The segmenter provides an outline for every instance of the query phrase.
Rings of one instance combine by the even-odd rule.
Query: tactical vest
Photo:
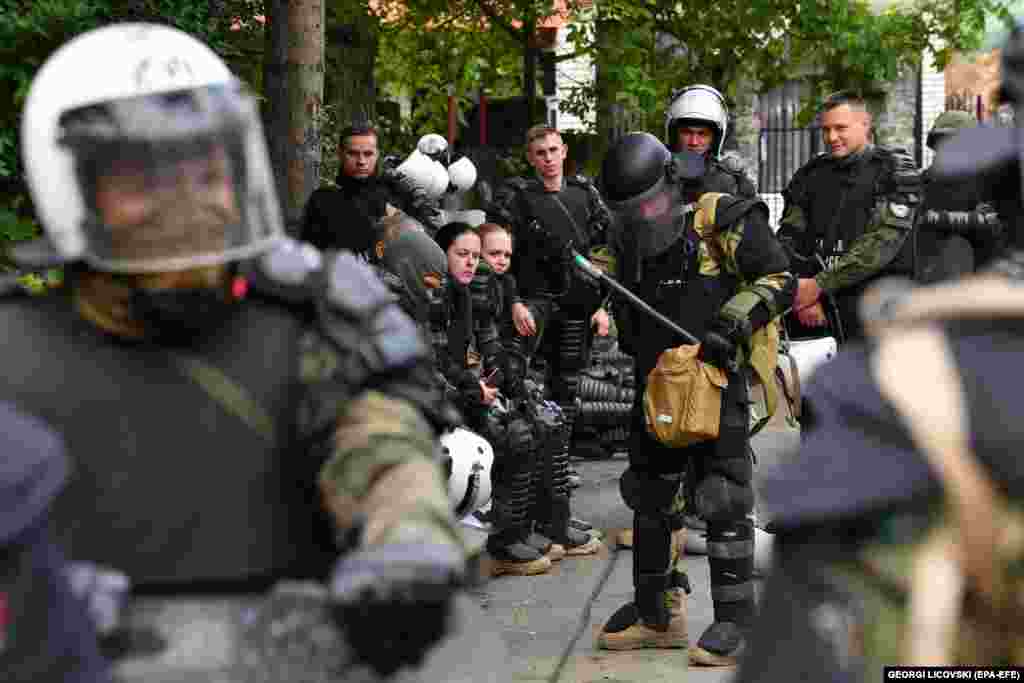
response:
[[[0,392],[27,411],[48,421],[64,438],[73,467],[72,479],[54,504],[53,524],[70,558],[111,566],[127,573],[136,585],[206,581],[236,581],[253,577],[320,576],[334,554],[315,485],[320,459],[298,437],[296,416],[304,394],[297,367],[303,342],[301,318],[278,304],[250,298],[217,333],[190,348],[170,349],[150,344],[131,344],[104,335],[79,317],[66,297],[55,295],[41,299],[5,301],[0,309],[6,361],[0,376]]]
[[[557,295],[567,302],[596,308],[595,294],[592,289],[575,276],[574,269],[566,260],[564,246],[571,242],[578,253],[587,253],[591,246],[591,193],[596,192],[591,183],[581,176],[569,176],[564,179],[562,190],[556,193],[545,191],[541,180],[516,178],[509,182],[517,194],[515,248],[512,267],[523,298],[545,295]],[[534,220],[538,229],[529,229]]]
[[[787,190],[787,200],[804,208],[809,231],[797,238],[797,249],[802,255],[820,254],[827,268],[831,268],[863,234],[873,219],[880,200],[884,202],[888,189],[882,185],[891,176],[894,159],[906,155],[901,151],[872,145],[857,159],[835,160],[825,153],[814,158],[797,171]],[[884,270],[885,274],[911,274],[913,270],[913,247],[909,238],[903,249]]]

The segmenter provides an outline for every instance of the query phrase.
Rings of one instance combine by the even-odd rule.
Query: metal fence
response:
[[[796,126],[797,117],[801,109],[806,86],[798,81],[791,81],[759,95],[760,134],[758,144],[758,187],[762,193],[777,193],[782,191],[797,169],[822,150],[819,127],[815,125],[804,127]]]

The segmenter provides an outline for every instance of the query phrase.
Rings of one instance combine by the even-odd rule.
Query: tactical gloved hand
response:
[[[749,325],[720,316],[709,327],[702,340],[699,355],[700,360],[725,370],[733,369],[736,363],[736,354],[739,346],[750,339]]]
[[[453,611],[453,601],[458,589],[464,582],[464,559],[462,551],[457,546],[423,542],[372,546],[344,557],[335,565],[330,584],[332,616],[345,635],[357,662],[366,664],[381,676],[390,676],[403,667],[420,666],[429,650],[448,633]]]

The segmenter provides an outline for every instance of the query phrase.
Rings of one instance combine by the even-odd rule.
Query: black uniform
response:
[[[699,647],[715,656],[731,657],[742,641],[742,633],[753,617],[753,528],[747,518],[753,507],[752,464],[749,448],[749,409],[744,372],[712,354],[713,341],[722,336],[735,341],[732,351],[749,344],[752,332],[764,327],[791,304],[796,282],[787,271],[789,259],[769,227],[767,207],[759,200],[705,196],[696,212],[689,203],[676,212],[662,210],[663,219],[655,219],[651,207],[685,202],[683,191],[664,164],[660,145],[644,134],[632,134],[621,141],[604,162],[619,177],[606,179],[612,197],[622,196],[616,207],[635,201],[630,209],[619,209],[613,244],[618,279],[656,310],[701,340],[706,359],[730,372],[728,385],[722,392],[719,438],[680,449],[667,448],[648,434],[643,397],[649,374],[664,351],[682,343],[677,334],[639,312],[628,312],[628,301],[616,308],[616,320],[624,321],[619,334],[635,355],[636,400],[633,407],[629,465],[620,482],[624,500],[634,511],[634,578],[637,602],[618,611],[603,629],[602,647],[633,647],[652,631],[669,629],[672,619],[665,611],[666,595],[682,580],[674,571],[672,532],[682,527],[683,504],[690,498],[697,513],[707,521],[710,573],[715,622],[699,641]],[[658,239],[644,241],[644,232],[659,233]],[[697,227],[697,215],[710,222]],[[663,199],[651,196],[660,186]],[[682,491],[685,471],[688,491]]]
[[[594,185],[580,175],[564,178],[562,188],[557,192],[547,192],[539,178],[513,178],[498,190],[487,212],[489,220],[511,227],[516,245],[516,252],[511,269],[519,288],[519,296],[531,310],[538,327],[537,337],[533,339],[533,352],[546,362],[549,387],[556,402],[562,407],[570,434],[576,417],[576,395],[580,372],[587,364],[590,336],[590,318],[601,304],[601,288],[581,277],[569,261],[567,245],[584,254],[604,242],[609,215]]]
[[[690,181],[685,184],[687,201],[695,201],[701,195],[707,192],[715,192],[750,198],[754,198],[756,194],[756,188],[740,164],[738,159],[733,156],[714,158],[708,153],[708,157],[705,174],[697,181]]]
[[[794,262],[795,272],[801,277],[815,277],[827,297],[832,297],[838,310],[838,323],[847,339],[861,336],[856,303],[867,284],[882,275],[913,276],[913,249],[908,240],[913,224],[916,206],[920,200],[920,178],[911,158],[901,150],[869,145],[860,153],[839,159],[824,154],[814,158],[797,171],[784,192],[785,206],[778,233],[779,237],[798,258]],[[795,318],[789,322],[793,336],[815,336],[817,331],[803,329]],[[828,311],[828,301],[822,301]]]
[[[306,205],[298,238],[322,250],[345,249],[361,255],[370,254],[377,239],[376,224],[384,216],[388,204],[403,211],[422,223],[429,230],[436,229],[439,216],[437,208],[422,191],[392,169],[386,169],[379,174],[363,179],[351,178],[340,172],[336,180],[336,187],[321,187],[313,192]]]

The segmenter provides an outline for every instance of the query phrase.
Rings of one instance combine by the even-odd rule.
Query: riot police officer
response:
[[[955,183],[937,181],[929,168],[922,173],[924,192],[915,235],[915,280],[925,284],[958,277],[988,262],[1000,252],[1002,245],[1002,225],[993,207],[981,198],[982,190],[972,178]],[[927,138],[927,145],[934,150],[945,140],[963,129],[976,126],[977,122],[971,112],[951,110],[939,114]]]
[[[754,197],[756,193],[754,185],[746,173],[741,159],[736,154],[724,153],[723,148],[729,124],[729,114],[723,95],[716,89],[707,85],[692,85],[684,88],[676,93],[666,112],[666,136],[665,143],[674,154],[685,151],[698,153],[705,156],[705,172],[702,177],[686,184],[686,201],[694,201],[704,192],[721,192],[744,197]]]
[[[595,186],[586,177],[563,175],[567,148],[556,128],[535,125],[527,133],[527,157],[537,174],[532,178],[511,178],[499,189],[487,211],[488,220],[510,228],[517,248],[512,267],[522,301],[512,304],[512,315],[516,329],[523,339],[527,354],[546,365],[546,385],[564,414],[566,437],[558,454],[539,454],[539,458],[554,457],[556,462],[544,465],[549,471],[567,469],[569,444],[578,411],[578,388],[581,371],[588,366],[592,325],[602,337],[608,334],[611,320],[602,305],[602,293],[596,284],[586,279],[571,265],[570,246],[583,254],[603,243],[610,216]],[[569,505],[567,491],[549,504],[537,507],[541,532],[571,552],[585,549],[587,553],[596,552],[598,545],[591,536],[571,525],[567,528],[561,523]]]
[[[689,581],[675,566],[684,536],[681,515],[687,499],[707,525],[707,543],[715,620],[690,651],[691,662],[707,665],[733,664],[754,614],[753,556],[754,532],[748,517],[753,507],[752,464],[749,441],[748,365],[736,366],[737,357],[750,358],[760,331],[770,335],[775,319],[791,304],[796,281],[787,271],[789,259],[769,228],[767,207],[759,200],[707,192],[693,205],[683,196],[688,183],[705,176],[705,155],[681,152],[673,156],[653,135],[636,133],[623,137],[607,155],[602,171],[609,204],[615,215],[611,240],[617,278],[662,314],[700,339],[703,360],[728,372],[728,386],[722,393],[719,437],[676,450],[663,445],[648,434],[643,401],[648,376],[663,352],[682,343],[672,332],[624,306],[615,311],[621,330],[635,351],[636,395],[633,411],[629,467],[620,480],[621,495],[634,512],[633,535],[635,601],[618,610],[605,625],[597,643],[605,649],[677,648],[689,645],[681,594]]]
[[[1024,488],[1019,456],[1021,415],[1017,358],[1024,349],[1021,236],[1022,203],[1019,129],[968,128],[941,145],[931,169],[939,182],[974,182],[989,189],[1012,240],[1012,249],[983,273],[927,287],[892,286],[887,297],[876,291],[864,303],[871,316],[872,345],[842,349],[826,371],[817,373],[806,393],[814,420],[797,457],[781,465],[765,483],[762,500],[779,526],[774,570],[766,589],[762,612],[737,678],[739,682],[791,680],[879,680],[886,665],[1017,665],[1021,664],[1019,606],[1021,583],[1020,503]],[[1003,91],[1018,110],[1024,100],[1024,31],[1018,24],[1003,51]]]
[[[30,191],[48,239],[15,252],[22,264],[64,263],[66,285],[59,295],[3,302],[4,353],[0,392],[62,432],[75,473],[53,506],[53,526],[71,558],[110,566],[127,574],[140,595],[187,595],[216,587],[220,595],[248,596],[283,578],[328,579],[332,602],[298,620],[253,619],[252,602],[240,601],[217,625],[230,649],[215,661],[232,661],[231,680],[269,680],[287,651],[292,665],[340,672],[362,659],[383,674],[418,661],[445,630],[464,558],[435,451],[437,431],[458,418],[431,382],[428,349],[382,284],[350,255],[326,256],[285,239],[255,102],[210,48],[174,28],[123,23],[82,34],[51,56],[32,81],[23,114],[22,149]],[[316,615],[333,613],[347,636],[326,648]],[[188,620],[162,629],[172,650],[193,634]],[[240,631],[245,623],[268,628],[251,638]],[[304,678],[300,668],[280,675]],[[128,619],[145,622],[145,610]]]
[[[912,159],[904,151],[871,144],[871,117],[863,99],[851,92],[843,91],[829,96],[820,107],[821,131],[829,151],[814,158],[797,171],[784,192],[785,206],[777,235],[793,254],[800,281],[794,311],[797,334],[807,333],[830,322],[834,336],[855,339],[861,336],[856,306],[864,287],[882,274],[912,274],[912,250],[907,244],[920,198],[920,178]]]

